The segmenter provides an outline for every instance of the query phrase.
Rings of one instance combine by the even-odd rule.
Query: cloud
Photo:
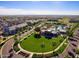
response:
[[[0,15],[79,15],[79,11],[70,11],[66,10],[68,11],[56,10],[33,10],[21,9],[10,8],[0,7]]]

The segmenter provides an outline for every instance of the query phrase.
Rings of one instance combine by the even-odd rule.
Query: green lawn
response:
[[[67,46],[68,44],[66,41],[60,48],[57,52],[58,54],[62,53]]]
[[[21,47],[26,50],[28,51],[35,52],[46,52],[51,51],[58,47],[63,40],[64,40],[63,37],[59,36],[55,38],[49,39],[47,39],[43,36],[39,39],[34,38],[34,34],[31,35],[25,39],[21,42],[20,43]],[[44,41],[45,47],[43,48],[41,48],[41,45]],[[55,44],[54,45],[52,44],[54,41]]]

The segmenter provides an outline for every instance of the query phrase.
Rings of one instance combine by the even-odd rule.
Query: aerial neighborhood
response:
[[[62,58],[71,57],[76,58],[74,57],[79,57],[78,55],[79,51],[77,50],[79,50],[78,46],[79,34],[78,36],[79,32],[79,17],[77,16],[71,17],[73,16],[67,17],[69,16],[56,16],[58,17],[50,16],[45,16],[45,15],[41,17],[42,16],[35,16],[31,15],[33,16],[1,16],[0,19],[0,48],[1,52],[0,56],[3,58],[12,58],[10,57],[16,58],[14,57],[19,58],[25,58],[23,57],[32,58],[41,58],[45,57],[43,58],[57,57]],[[9,48],[6,49],[7,45]],[[73,49],[72,47],[73,45]]]

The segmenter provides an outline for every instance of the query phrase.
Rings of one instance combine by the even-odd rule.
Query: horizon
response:
[[[79,4],[79,1],[0,1],[0,15],[79,15],[79,6],[78,8]]]

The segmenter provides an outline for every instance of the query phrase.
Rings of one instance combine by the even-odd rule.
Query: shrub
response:
[[[18,46],[19,41],[15,41],[13,48],[16,52],[20,50]]]
[[[20,50],[17,46],[14,46],[13,48],[16,52]]]
[[[58,53],[57,52],[53,52],[52,56],[58,56]]]
[[[4,40],[6,40],[5,36],[3,39]]]
[[[19,42],[17,41],[15,41],[14,46],[18,45]]]
[[[13,48],[16,52],[20,50],[18,46],[18,45],[15,44],[13,47]]]
[[[0,44],[0,48],[6,43],[4,42]]]
[[[33,54],[33,56],[31,57],[36,58],[43,58],[43,54]]]
[[[45,58],[49,58],[54,56],[51,55],[54,53],[48,53],[50,54],[45,54]]]
[[[79,55],[79,49],[78,48],[75,50],[77,55],[78,53]]]

